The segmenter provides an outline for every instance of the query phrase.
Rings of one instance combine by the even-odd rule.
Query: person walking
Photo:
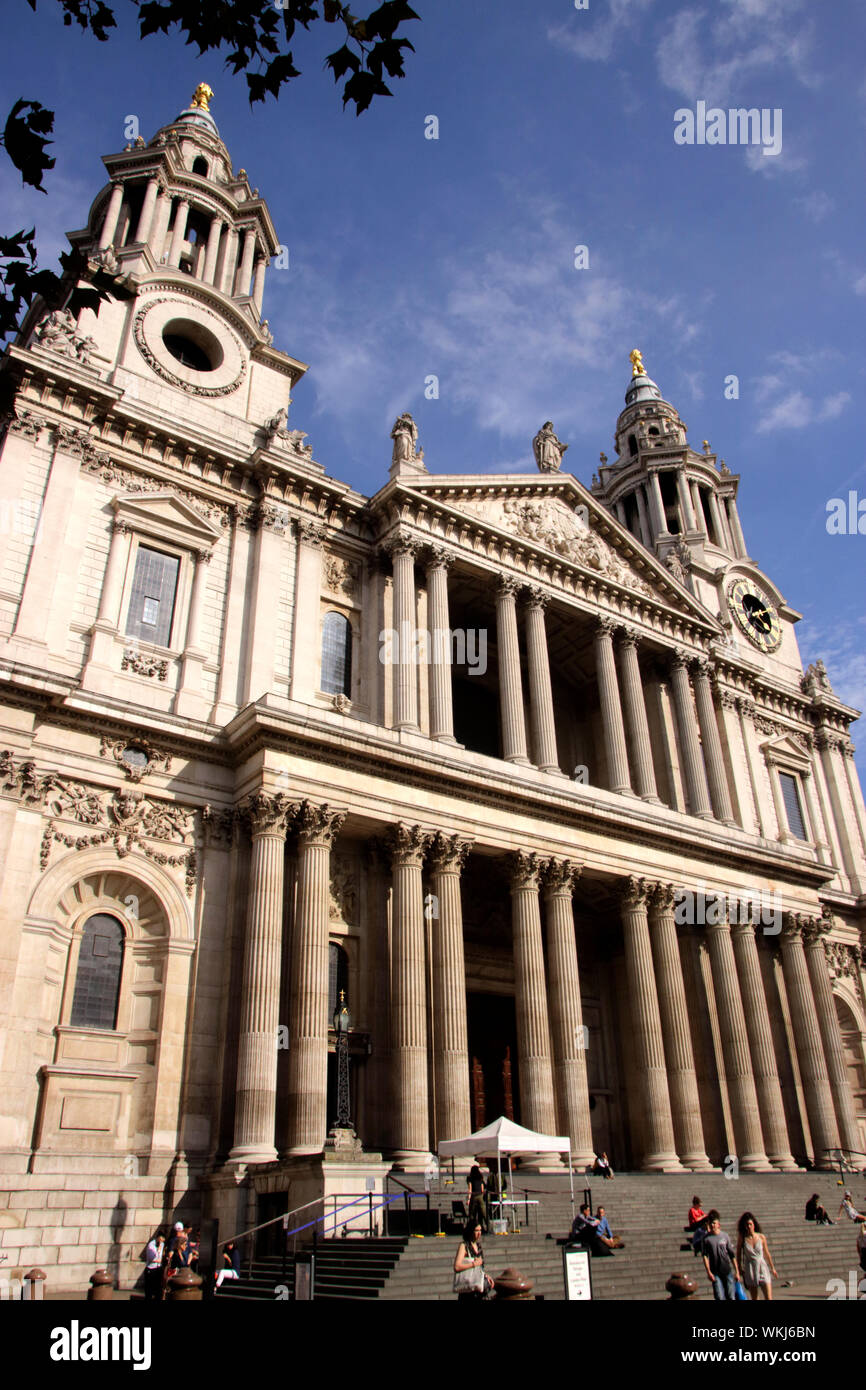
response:
[[[493,1287],[493,1281],[484,1272],[484,1257],[481,1242],[482,1232],[480,1223],[468,1221],[454,1261],[454,1290],[457,1294],[458,1301],[471,1301],[483,1298]]]
[[[160,1300],[162,1296],[163,1261],[165,1250],[165,1231],[160,1227],[151,1238],[145,1249],[144,1294],[146,1300]]]
[[[766,1300],[772,1301],[772,1277],[778,1277],[766,1239],[757,1220],[751,1212],[744,1212],[738,1223],[737,1262],[742,1270],[742,1280],[752,1300],[757,1301],[761,1290]]]
[[[721,1230],[720,1217],[718,1211],[714,1209],[708,1213],[707,1222],[708,1233],[703,1240],[701,1251],[707,1275],[713,1287],[714,1298],[718,1301],[736,1301],[736,1283],[741,1279],[736,1253],[728,1235]]]
[[[470,1222],[478,1220],[484,1230],[488,1228],[488,1223],[484,1175],[479,1165],[474,1163],[467,1178],[467,1196],[468,1218]]]

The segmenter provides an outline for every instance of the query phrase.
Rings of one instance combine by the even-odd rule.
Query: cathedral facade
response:
[[[328,475],[287,410],[306,365],[277,348],[262,313],[266,268],[280,246],[265,202],[228,157],[202,89],[172,124],[105,159],[109,180],[71,241],[110,295],[98,315],[34,308],[2,365],[15,391],[0,447],[5,526],[0,604],[0,971],[3,1091],[0,1100],[0,1249],[11,1272],[41,1265],[55,1288],[78,1288],[106,1261],[132,1281],[149,1230],[173,1216],[219,1216],[226,1236],[326,1191],[358,1191],[390,1169],[424,1169],[437,1145],[505,1114],[533,1130],[569,1136],[578,1166],[605,1149],[617,1168],[706,1171],[735,1159],[745,1172],[828,1166],[838,1149],[860,1165],[866,1148],[866,816],[848,728],[858,713],[837,700],[821,662],[803,672],[794,629],[799,616],[749,554],[736,506],[739,480],[709,449],[689,446],[685,426],[634,352],[615,446],[588,488],[564,469],[565,447],[548,420],[533,440],[537,472],[502,476],[428,472],[412,416],[400,416],[383,448],[383,487],[370,498]],[[339,1127],[335,1046],[341,1002],[349,1007],[349,1107],[358,1145]]]

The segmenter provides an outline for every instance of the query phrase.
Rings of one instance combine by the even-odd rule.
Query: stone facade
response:
[[[424,1167],[437,1143],[507,1113],[528,1126],[568,1134],[581,1165],[605,1148],[619,1167],[705,1170],[735,1156],[744,1170],[792,1169],[838,1148],[866,1151],[866,1072],[863,950],[866,818],[848,730],[857,713],[835,698],[821,664],[803,674],[794,629],[798,615],[748,555],[736,508],[737,475],[686,444],[686,428],[637,361],[617,428],[617,456],[587,488],[555,465],[565,451],[547,421],[537,475],[429,474],[409,415],[395,422],[389,479],[371,499],[326,475],[301,431],[287,428],[289,395],[306,366],[276,348],[261,314],[266,264],[279,248],[266,206],[231,162],[208,112],[192,106],[152,140],[105,159],[111,180],[72,239],[113,287],[112,300],[74,325],[34,307],[4,364],[16,394],[0,448],[7,531],[0,588],[0,985],[4,1087],[0,1108],[0,1245],[11,1273],[38,1263],[57,1287],[83,1287],[95,1264],[112,1263],[131,1282],[149,1229],[174,1215],[220,1216],[224,1235],[322,1193],[362,1190],[364,1174]],[[341,980],[351,1008],[352,1119],[371,1160],[358,1166],[327,1134],[335,1119],[333,993]]]

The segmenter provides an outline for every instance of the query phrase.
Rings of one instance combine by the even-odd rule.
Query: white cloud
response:
[[[853,287],[856,294],[860,296],[866,296],[866,273],[864,273],[855,280]]]
[[[822,190],[816,190],[802,197],[795,199],[796,205],[800,207],[808,219],[817,224],[823,222],[835,208],[835,201]]]
[[[861,616],[850,621],[834,621],[832,626],[825,627],[807,617],[801,626],[799,638],[804,664],[821,658],[825,663],[834,692],[844,703],[866,711],[866,617]]]
[[[803,7],[802,0],[723,0],[711,10],[686,6],[678,11],[660,39],[656,51],[658,74],[663,84],[693,101],[703,98],[710,105],[723,105],[757,75],[781,68],[790,70],[803,85],[813,86],[818,79],[812,64],[813,21],[797,22]]]
[[[573,12],[568,22],[550,26],[547,32],[550,40],[580,57],[592,61],[609,61],[619,41],[637,27],[642,14],[652,4],[654,0],[609,0],[606,16],[599,18],[600,8],[594,0],[589,9]]]
[[[818,404],[800,390],[795,390],[776,402],[759,421],[756,428],[760,434],[782,429],[800,429],[816,423],[837,418],[851,399],[850,393],[843,391],[827,396]]]

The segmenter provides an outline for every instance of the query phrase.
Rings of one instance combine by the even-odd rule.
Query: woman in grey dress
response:
[[[742,1272],[742,1278],[752,1300],[756,1301],[761,1290],[768,1301],[772,1299],[772,1277],[778,1277],[766,1239],[762,1232],[757,1220],[751,1212],[745,1212],[738,1221],[737,1262]]]

